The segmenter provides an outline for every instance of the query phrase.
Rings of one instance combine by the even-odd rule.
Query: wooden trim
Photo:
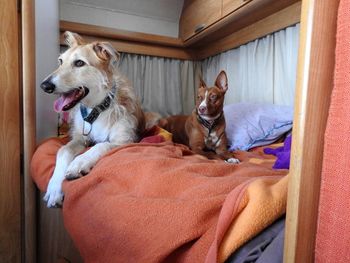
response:
[[[0,16],[1,31],[0,46],[0,56],[1,60],[0,67],[0,90],[1,94],[0,99],[0,143],[1,147],[0,154],[0,166],[1,170],[0,175],[0,262],[12,262],[17,263],[21,262],[22,243],[21,220],[22,211],[21,210],[21,163],[20,158],[21,150],[20,87],[20,53],[19,18],[16,1],[1,1]]]
[[[284,263],[290,263],[299,262],[308,263],[314,262],[314,252],[317,227],[318,208],[324,143],[324,137],[333,84],[333,79],[335,59],[336,29],[337,12],[339,0],[330,1],[302,0],[302,8],[300,42],[294,119],[293,130],[293,137],[287,208],[286,229],[284,248]]]
[[[144,43],[132,42],[119,40],[115,40],[101,37],[93,37],[81,35],[85,40],[89,42],[98,41],[106,41],[110,42],[117,51],[122,52],[145,55],[173,58],[177,59],[190,60],[194,59],[194,53],[189,49],[170,47],[161,46]],[[60,42],[61,45],[66,45],[63,38],[63,36],[61,33]]]
[[[44,263],[58,263],[61,257],[72,263],[83,263],[83,260],[68,233],[64,225],[62,209],[47,209],[46,203],[43,199],[44,193],[41,193],[38,202],[39,211],[43,211],[38,215],[38,220],[40,223],[40,227],[38,230],[38,235],[40,238],[40,242],[38,245],[38,251],[37,262]]]
[[[36,256],[36,188],[30,176],[30,162],[36,147],[36,107],[35,92],[36,88],[35,79],[35,24],[35,0],[22,1],[22,74],[23,82],[22,86],[23,96],[23,144],[24,190],[24,254],[25,262],[30,263],[37,263]]]
[[[301,2],[298,2],[290,6],[261,20],[238,31],[228,36],[216,41],[211,45],[207,45],[204,47],[197,50],[196,55],[197,58],[202,59],[206,58],[239,46],[282,29],[300,22],[301,6]]]
[[[159,46],[176,47],[183,47],[182,39],[158,35],[142,33],[123,30],[99,26],[73,22],[61,20],[60,23],[60,31],[71,31],[83,35],[98,38],[106,38],[116,40],[120,40],[134,42],[151,44]]]
[[[121,30],[105,27],[65,21],[60,21],[60,31],[63,32],[68,30],[79,34],[89,41],[107,41],[112,43],[112,44],[118,51],[136,54],[156,56],[179,59],[192,60],[193,56],[190,49],[185,49],[181,39],[151,34],[148,34]],[[61,35],[60,41],[61,45],[66,45]]]

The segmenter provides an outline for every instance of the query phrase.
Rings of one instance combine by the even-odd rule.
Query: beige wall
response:
[[[183,4],[183,0],[135,0],[131,1],[119,0],[104,0],[97,2],[90,0],[64,0],[60,2],[60,19],[69,21],[102,26],[131,31],[162,35],[173,37],[178,37],[178,33],[179,19]]]
[[[37,142],[38,142],[47,137],[56,135],[57,114],[53,111],[53,102],[56,97],[43,92],[40,87],[41,81],[51,72],[57,67],[57,58],[59,54],[59,5],[58,0],[36,0],[35,12],[36,14],[35,20],[36,20],[36,93],[36,104]]]

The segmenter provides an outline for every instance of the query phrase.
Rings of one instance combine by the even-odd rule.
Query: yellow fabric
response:
[[[286,209],[287,196],[288,178],[289,174],[281,179],[271,178],[267,177],[255,180],[248,186],[239,206],[244,207],[240,213],[231,224],[224,237],[219,249],[218,258],[218,262],[224,262],[232,253],[234,251],[261,231],[285,213]]]
[[[172,141],[172,134],[167,131],[166,130],[159,127],[157,128],[159,128],[158,135],[161,135],[165,140],[166,141]]]

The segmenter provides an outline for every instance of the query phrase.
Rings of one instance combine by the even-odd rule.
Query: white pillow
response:
[[[273,143],[284,134],[292,129],[293,117],[293,108],[288,106],[282,106],[270,104],[236,103],[224,106],[224,112],[226,123],[226,133],[229,145],[229,150],[248,150],[254,147],[266,145]]]

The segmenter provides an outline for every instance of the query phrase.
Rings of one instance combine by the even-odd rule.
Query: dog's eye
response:
[[[59,58],[58,61],[59,65],[62,65],[63,62],[62,59]]]
[[[210,99],[213,101],[217,99],[217,95],[214,94],[210,96]]]
[[[202,100],[203,99],[202,96],[198,95],[197,98],[198,100]]]
[[[85,65],[85,62],[81,60],[78,60],[74,61],[74,66],[79,67],[81,67]]]

